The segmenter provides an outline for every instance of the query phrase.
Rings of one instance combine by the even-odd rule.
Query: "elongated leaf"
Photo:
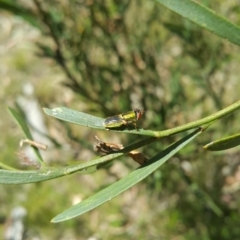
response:
[[[83,126],[99,129],[101,129],[108,130],[104,127],[104,123],[105,119],[88,114],[70,109],[65,107],[56,107],[58,108],[50,109],[44,108],[45,113],[51,116],[61,120],[77,124]],[[155,132],[150,130],[138,129],[136,130],[134,126],[133,127],[133,128],[126,127],[114,129],[111,129],[111,131],[121,132],[138,134],[141,135],[147,135],[154,136]]]
[[[232,148],[240,145],[240,133],[218,140],[214,141],[204,146],[203,148],[207,150],[214,151],[220,151]]]
[[[34,171],[18,171],[0,170],[0,183],[5,184],[26,184],[30,183],[39,182],[61,177],[72,173],[69,168],[63,168],[59,169],[53,168],[45,168],[44,170]],[[81,173],[86,174],[87,174],[95,170],[95,168],[86,168],[88,169],[83,169]]]
[[[100,129],[104,129],[103,123],[104,125],[104,119],[99,117],[98,117],[88,114],[74,110],[64,107],[56,107],[58,108],[50,109],[44,108],[45,113],[51,116],[59,119],[65,121],[77,124],[88,127]]]
[[[158,168],[188,143],[194,139],[197,135],[201,133],[201,129],[197,129],[192,133],[180,140],[173,144],[163,151],[159,153],[154,157],[145,165],[137,169],[124,178],[120,180],[101,191],[92,196],[80,203],[75,205],[69,209],[60,214],[53,219],[52,222],[59,222],[71,219],[84,213],[89,211],[106,202],[110,200],[124,191],[128,189],[145,178]]]
[[[194,1],[190,0],[155,0],[159,3],[173,11],[187,19],[195,23],[209,31],[225,39],[226,39],[235,44],[240,45],[240,28],[222,17],[218,15],[210,9]]]
[[[34,141],[29,129],[26,123],[25,119],[23,119],[21,115],[14,109],[9,107],[8,109],[9,111],[13,116],[19,125],[22,129],[26,137],[31,140]],[[34,147],[32,147],[32,148],[35,153],[37,157],[39,162],[42,164],[43,164],[43,159],[38,149]]]
[[[90,172],[95,169],[94,166],[111,161],[116,158],[123,155],[123,153],[113,153],[115,154],[110,154],[106,156],[93,160],[80,164],[75,165],[62,168],[58,168],[44,167],[44,168],[40,170],[24,171],[18,171],[0,170],[0,183],[5,184],[24,184],[43,181],[61,177],[67,175],[71,174],[78,171],[82,171],[83,174],[86,174]]]
[[[201,126],[208,125],[240,108],[240,100],[231,105],[209,116],[196,121],[191,122],[174,128],[161,131],[157,131],[141,129],[136,129],[138,130],[125,128],[119,130],[115,129],[111,129],[111,131],[129,133],[155,137],[164,137],[182,132],[187,130],[194,129]],[[76,124],[93,128],[101,129],[105,129],[104,124],[105,119],[94,116],[84,113],[80,112],[64,107],[57,107],[59,108],[50,109],[44,108],[45,113],[53,117]]]
[[[122,156],[126,153],[143,146],[151,143],[157,140],[157,138],[146,138],[136,142],[132,143],[123,149],[121,149],[121,152],[109,154],[105,156],[94,159],[83,163],[70,166],[57,168],[45,167],[41,170],[29,171],[22,171],[6,170],[0,170],[0,183],[7,184],[24,184],[43,181],[61,177],[67,175],[80,171],[81,174],[87,174],[95,170],[96,170],[97,166],[101,164],[109,162],[117,158]]]

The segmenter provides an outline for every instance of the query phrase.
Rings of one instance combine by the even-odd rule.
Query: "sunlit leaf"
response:
[[[211,32],[225,39],[226,39],[235,44],[240,45],[240,28],[227,20],[220,16],[210,9],[200,4],[195,1],[189,0],[155,0],[159,3],[173,11],[187,19],[193,22]]]
[[[0,168],[0,183],[7,184],[23,184],[44,181],[61,177],[67,175],[77,172],[82,171],[79,173],[84,174],[86,174],[95,170],[97,165],[111,161],[114,159],[123,155],[123,153],[113,153],[102,157],[79,164],[74,165],[65,167],[42,167],[44,168],[39,170],[23,171],[19,171],[1,170]]]
[[[77,124],[79,125],[97,129],[101,129],[108,130],[104,127],[104,123],[105,119],[81,112],[64,107],[56,107],[58,108],[50,109],[44,108],[45,113],[51,116],[61,120]],[[119,132],[132,133],[142,135],[147,135],[154,136],[156,132],[149,130],[145,130],[140,128],[136,129],[135,128],[134,126],[127,126],[127,127],[112,129],[109,131],[115,131]]]
[[[146,164],[132,172],[127,176],[123,178],[106,188],[85,200],[75,205],[69,209],[60,214],[53,219],[52,222],[59,222],[71,219],[84,213],[89,211],[106,202],[110,200],[114,197],[125,191],[139,182],[148,176],[154,171],[158,168],[170,158],[187,144],[194,139],[197,135],[201,133],[201,129],[199,129],[188,135],[182,139],[171,145],[166,149],[155,156],[151,159]]]

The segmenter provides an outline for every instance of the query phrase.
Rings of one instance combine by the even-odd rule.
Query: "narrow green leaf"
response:
[[[211,115],[206,117],[174,128],[161,131],[157,131],[141,129],[136,130],[134,129],[124,129],[119,130],[111,129],[110,131],[129,133],[148,136],[157,137],[157,138],[164,137],[175,134],[192,129],[206,125],[208,125],[221,118],[227,115],[240,108],[240,100],[231,105]],[[53,117],[69,122],[88,127],[100,129],[105,129],[104,124],[105,119],[94,116],[84,113],[80,112],[64,107],[57,107],[59,108],[50,109],[44,108],[45,113]]]
[[[25,119],[23,119],[21,115],[14,109],[9,107],[8,109],[11,114],[12,114],[16,121],[22,129],[26,137],[31,140],[34,141],[29,129],[25,121]],[[32,147],[32,148],[36,155],[40,164],[45,164],[42,162],[44,162],[42,157],[38,149],[34,147]]]
[[[201,133],[201,129],[197,129],[192,133],[173,144],[163,151],[159,153],[154,157],[145,165],[137,169],[124,178],[120,180],[99,192],[80,203],[75,205],[69,209],[58,215],[51,222],[59,222],[71,219],[84,213],[89,211],[106,202],[110,200],[124,191],[128,189],[139,182],[145,178],[158,168],[176,153],[188,143],[194,139],[197,135]]]
[[[218,15],[210,9],[192,0],[155,0],[164,6],[175,12],[180,15],[189,20],[211,32],[225,39],[227,39],[231,42],[240,46],[240,28],[222,17]]]
[[[62,168],[58,169],[56,168],[52,168],[48,167],[50,168],[44,168],[44,170],[20,171],[18,171],[0,170],[0,183],[3,184],[25,184],[49,180],[67,175],[72,173],[74,172],[69,172],[69,168]],[[94,168],[89,168],[82,170],[81,174],[87,174],[96,169]]]
[[[81,112],[64,107],[56,107],[58,108],[50,109],[44,108],[45,113],[51,116],[61,120],[88,127],[92,128],[108,130],[104,127],[104,123],[105,119]],[[142,135],[146,135],[155,136],[155,132],[150,130],[138,129],[136,130],[133,126],[133,129],[129,129],[128,127],[124,127],[120,129],[111,129],[110,131],[120,132],[131,133]]]
[[[146,138],[136,142],[132,143],[117,153],[113,153],[99,158],[87,161],[83,163],[62,168],[45,167],[41,170],[23,171],[17,171],[14,169],[4,170],[0,170],[0,183],[5,184],[24,184],[43,181],[61,177],[67,175],[80,171],[81,174],[87,174],[97,169],[98,165],[109,162],[124,155],[124,154],[143,146],[151,143],[157,140],[157,138]]]
[[[240,133],[218,140],[214,141],[204,146],[203,148],[210,151],[220,151],[232,148],[240,145]]]
[[[44,168],[40,170],[22,171],[18,171],[0,170],[0,183],[5,184],[24,184],[36,182],[44,181],[52,179],[57,178],[74,173],[78,171],[82,171],[81,174],[86,174],[90,172],[95,169],[97,165],[111,161],[114,159],[123,155],[123,153],[113,153],[115,154],[110,154],[103,157],[80,164],[70,166],[61,168],[45,167]]]
[[[76,124],[88,127],[100,129],[105,129],[103,125],[104,123],[104,119],[99,117],[98,117],[88,114],[74,110],[64,107],[56,107],[58,108],[51,109],[43,108],[46,114],[48,114],[48,115],[64,121],[70,122]]]

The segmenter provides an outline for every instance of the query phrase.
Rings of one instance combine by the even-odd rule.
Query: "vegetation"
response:
[[[240,29],[236,26],[239,22],[239,9],[229,1],[204,1],[205,7],[189,0],[173,1],[125,1],[111,0],[98,2],[92,1],[44,1],[34,0],[27,2],[6,0],[0,2],[2,17],[6,22],[11,20],[9,30],[4,24],[2,42],[6,47],[5,58],[1,58],[3,78],[3,89],[0,97],[5,100],[4,107],[0,110],[3,117],[1,147],[2,147],[1,168],[9,170],[8,181],[15,183],[24,179],[24,171],[11,175],[10,167],[32,171],[31,175],[37,173],[40,181],[62,176],[58,179],[26,185],[0,185],[0,215],[3,220],[14,206],[21,205],[27,209],[28,228],[38,232],[45,239],[84,239],[92,237],[99,239],[236,239],[240,236],[239,223],[239,146],[225,151],[210,152],[201,147],[215,140],[234,135],[227,143],[230,147],[239,145],[239,111],[232,112],[239,107],[239,102],[230,111],[227,107],[239,100],[240,82],[238,78],[238,52]],[[56,224],[49,223],[52,218],[74,204],[114,185],[132,176],[143,176],[144,170],[155,166],[153,173],[133,187],[105,204],[71,220]],[[43,158],[46,165],[52,167],[39,172],[29,161],[28,155],[20,155],[18,159],[14,152],[19,152],[17,145],[23,135],[6,114],[6,106],[15,104],[19,112],[11,111],[26,133],[26,122],[32,130],[46,136],[50,146]],[[44,114],[44,122],[47,127],[46,131],[38,125],[33,126],[23,105],[28,105],[19,97],[22,85],[26,88],[31,83],[34,89],[33,95],[22,94],[28,101],[35,102],[46,109],[46,113],[54,117],[53,110],[62,105],[91,115],[80,120],[81,112],[72,121],[67,113],[65,120],[90,127],[88,128],[56,120]],[[140,130],[130,129],[115,131],[106,131],[101,123],[107,117],[128,111],[135,108],[144,109],[144,114],[137,124]],[[168,146],[177,141],[190,141],[190,135],[182,131],[174,131],[157,140],[153,138],[158,133],[170,129],[200,120],[217,112],[224,108],[222,115],[203,123],[198,122],[183,130],[195,129],[198,125],[208,129],[180,151],[175,152]],[[105,142],[118,143],[129,148],[102,158],[93,149],[96,135]],[[142,152],[152,163],[143,168],[124,153],[134,149],[136,141]],[[77,174],[65,175],[76,171],[75,166],[94,167],[116,158],[116,153],[118,158],[91,174],[83,175]],[[18,50],[13,37],[16,32],[25,33],[24,39],[28,38],[25,48]],[[176,154],[163,165],[160,156],[165,148],[168,154]],[[30,166],[20,166],[20,163],[27,160]],[[115,188],[113,186],[108,195],[109,199]],[[231,23],[219,16],[225,16]],[[0,180],[5,175],[1,171]],[[219,148],[227,145],[225,141]],[[214,9],[216,14],[208,9]],[[150,136],[147,140],[143,136]]]

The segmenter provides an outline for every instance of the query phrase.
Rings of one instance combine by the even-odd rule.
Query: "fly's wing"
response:
[[[116,116],[109,117],[105,120],[104,125],[107,128],[111,128],[120,127],[125,124],[123,123],[125,122],[120,116],[116,115]]]

